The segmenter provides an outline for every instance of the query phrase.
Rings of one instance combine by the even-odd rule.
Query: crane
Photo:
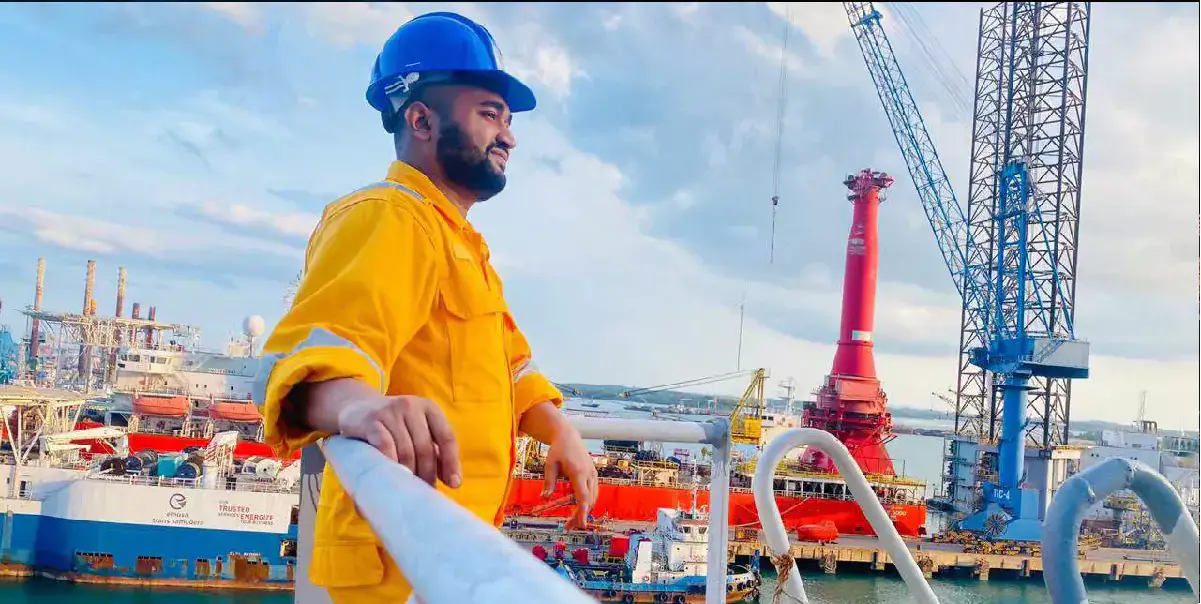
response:
[[[740,444],[762,445],[762,419],[766,406],[766,400],[764,392],[765,382],[770,373],[764,368],[757,368],[752,370],[742,370],[718,375],[692,379],[674,383],[623,391],[618,395],[625,399],[654,392],[673,390],[679,388],[710,384],[741,377],[750,376],[751,381],[729,415],[732,442]]]
[[[1070,380],[1088,378],[1089,344],[1074,335],[1075,288],[1090,8],[1089,2],[1001,3],[980,12],[970,180],[966,211],[959,203],[881,23],[882,15],[871,2],[846,2],[843,6],[940,250],[962,301],[959,371],[955,405],[955,434],[985,442],[993,442],[1000,413],[999,479],[982,484],[982,505],[960,525],[999,539],[1034,540],[1039,536],[1039,493],[1023,488],[1026,438],[1044,447],[1066,441],[1070,402]]]

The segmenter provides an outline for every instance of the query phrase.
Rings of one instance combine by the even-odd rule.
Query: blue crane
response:
[[[871,2],[848,2],[844,8],[941,253],[962,300],[961,339],[955,426],[956,435],[986,442],[994,441],[999,409],[998,475],[982,482],[982,501],[959,526],[999,539],[1038,540],[1039,492],[1024,488],[1026,438],[1043,447],[1066,441],[1071,379],[1087,378],[1089,345],[1074,336],[1076,252],[1081,181],[1089,15],[1089,3],[1002,3],[981,12],[975,95],[970,189],[966,213],[957,199],[882,25],[882,15]]]

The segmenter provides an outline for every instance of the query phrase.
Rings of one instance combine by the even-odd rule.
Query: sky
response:
[[[285,311],[286,287],[301,269],[305,243],[325,203],[382,177],[393,154],[390,139],[363,98],[373,60],[384,40],[412,15],[448,8],[478,19],[492,30],[510,69],[534,87],[540,106],[513,120],[517,139],[505,192],[473,209],[468,217],[488,238],[511,308],[534,348],[538,365],[555,381],[652,386],[761,366],[771,370],[769,394],[790,377],[803,398],[828,374],[838,333],[843,265],[851,212],[842,180],[866,167],[897,177],[880,211],[881,254],[874,339],[879,376],[892,404],[946,410],[932,393],[946,393],[956,382],[960,304],[840,4],[530,4],[338,3],[261,4],[234,3],[0,4],[0,324],[26,329],[19,309],[32,302],[37,257],[46,258],[45,308],[77,312],[81,307],[87,259],[97,260],[96,295],[101,313],[113,313],[118,266],[129,270],[127,301],[157,306],[159,320],[197,325],[209,348],[220,348],[248,315],[262,315],[269,329]],[[1167,428],[1198,428],[1198,180],[1198,5],[1093,3],[1075,333],[1092,344],[1091,377],[1073,385],[1072,417],[1133,421],[1141,391],[1147,392],[1148,415]],[[978,4],[913,4],[901,16],[884,3],[885,26],[960,200],[966,200]],[[922,50],[933,48],[950,79],[942,86]],[[714,393],[739,393],[747,378],[705,388]],[[772,249],[772,194],[780,196]]]

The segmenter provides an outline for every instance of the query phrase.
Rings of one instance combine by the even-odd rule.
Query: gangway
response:
[[[320,481],[324,463],[328,460],[339,480],[424,604],[582,604],[596,601],[490,525],[482,521],[364,442],[334,435],[315,447],[306,448],[302,457],[302,483],[295,604],[324,604],[331,601],[325,590],[310,583],[307,570]],[[727,569],[730,459],[733,445],[729,419],[720,417],[705,423],[601,418],[568,417],[582,437],[589,440],[613,439],[710,445],[713,449],[711,479],[706,604],[725,602]],[[784,453],[798,442],[812,443],[838,459],[837,466],[851,484],[855,496],[869,516],[884,513],[862,474],[843,446],[826,433],[813,429],[799,428],[782,436],[768,450],[776,463],[761,464],[760,469],[775,467]],[[872,523],[877,533],[902,545],[889,547],[898,568],[916,565],[885,514],[883,524]],[[902,574],[924,603],[937,602],[920,572],[915,577]],[[783,522],[772,500],[770,521],[761,520],[770,535],[784,536]],[[800,587],[799,577],[792,571],[789,581]],[[803,589],[792,589],[789,594],[803,598]],[[780,541],[771,541],[774,550]]]

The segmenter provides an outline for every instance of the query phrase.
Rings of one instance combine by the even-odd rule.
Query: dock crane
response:
[[[685,387],[709,384],[741,377],[751,377],[751,381],[729,415],[732,441],[739,444],[760,445],[762,437],[762,418],[766,407],[765,382],[769,376],[768,369],[758,368],[751,370],[742,370],[718,375],[692,379],[674,383],[623,391],[618,395],[626,399],[643,394]]]
[[[941,252],[962,301],[960,358],[955,421],[956,436],[981,442],[993,442],[1000,407],[999,479],[982,484],[982,506],[962,521],[962,528],[998,539],[1027,541],[1039,539],[1039,493],[1023,488],[1028,411],[1032,411],[1043,434],[1034,443],[1045,447],[1066,441],[1072,379],[1088,378],[1089,343],[1074,337],[1076,251],[1082,167],[1090,4],[1073,2],[1005,2],[981,11],[978,48],[969,196],[966,210],[960,205],[881,23],[882,15],[871,2],[845,2],[844,9]]]

